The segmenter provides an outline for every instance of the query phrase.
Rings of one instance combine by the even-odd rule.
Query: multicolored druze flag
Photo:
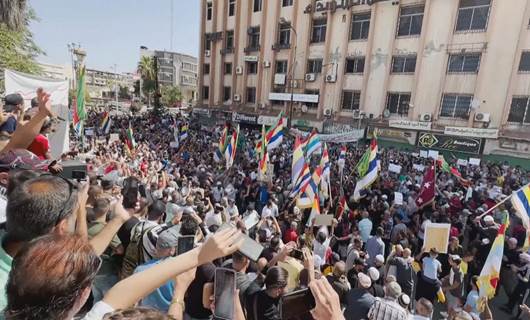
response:
[[[276,124],[269,129],[266,133],[265,137],[265,141],[267,145],[267,150],[269,151],[274,149],[281,145],[283,140],[284,132],[283,134],[284,126],[284,122],[283,113],[279,114]],[[256,150],[258,154],[261,152],[261,147],[264,139],[260,139],[256,144]]]
[[[74,110],[73,115],[73,122],[74,128],[78,136],[81,136],[83,133],[83,124],[86,118],[85,103],[86,103],[85,99],[86,93],[86,86],[85,75],[86,69],[84,64],[82,64],[79,69],[77,81],[77,90],[75,100]]]
[[[233,132],[231,139],[225,151],[226,167],[228,170],[233,165],[235,158],[237,148],[237,144],[240,130],[238,124],[237,130]]]
[[[320,138],[316,130],[314,129],[308,137],[305,143],[305,147],[306,157],[310,157],[315,152],[319,154],[321,151],[322,146]]]
[[[321,159],[320,166],[322,168],[321,191],[321,192],[325,199],[327,199],[331,198],[330,182],[331,172],[331,166],[327,145],[325,142],[324,145]]]
[[[471,181],[464,179],[458,169],[449,165],[449,164],[445,159],[443,155],[439,155],[438,158],[437,163],[441,170],[444,172],[451,174],[457,178],[457,179],[462,185],[467,187],[471,185]]]
[[[221,134],[220,140],[217,148],[214,154],[214,161],[216,162],[220,162],[223,157],[226,147],[226,142],[228,134],[228,126],[225,124],[224,128]]]
[[[99,128],[100,133],[104,134],[108,134],[110,133],[110,129],[112,124],[112,120],[109,113],[109,112],[104,111],[106,112],[103,112],[102,119],[100,123]]]
[[[126,143],[130,151],[134,150],[135,149],[137,145],[135,140],[134,137],[133,130],[130,123],[129,122],[129,126],[126,132]]]
[[[267,147],[266,134],[265,127],[263,124],[262,129],[262,138],[260,151],[259,168],[259,172],[261,176],[262,179],[265,179],[267,170],[268,156]]]
[[[361,191],[367,188],[376,180],[379,175],[380,170],[377,159],[378,148],[377,141],[374,137],[369,148],[365,154],[369,154],[367,158],[363,157],[364,158],[360,160],[366,162],[359,165],[367,168],[365,174],[357,181],[354,192],[354,197],[355,201],[359,201],[362,197],[361,195]]]
[[[509,225],[509,218],[506,214],[505,220],[501,226],[491,248],[483,267],[477,282],[479,289],[479,306],[478,304],[479,311],[483,311],[485,306],[484,303],[495,296],[496,289],[499,283],[501,266],[503,257],[505,238],[505,232]]]
[[[521,219],[524,226],[526,230],[526,235],[524,243],[523,248],[526,252],[530,247],[530,183],[517,190],[511,196],[511,201],[514,208],[516,209],[515,214]]]
[[[181,128],[180,131],[179,141],[183,141],[183,140],[187,139],[188,135],[188,130],[189,128],[188,123],[184,123]]]
[[[303,146],[301,140],[299,136],[296,136],[295,142],[295,146],[293,154],[292,167],[292,174],[291,181],[293,188],[294,189],[304,168],[305,162],[306,164],[303,151]]]

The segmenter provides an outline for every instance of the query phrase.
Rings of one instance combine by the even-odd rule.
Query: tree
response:
[[[38,47],[34,41],[32,33],[29,28],[30,21],[37,19],[35,13],[30,7],[26,7],[24,14],[24,23],[17,30],[10,27],[5,22],[0,22],[0,69],[10,69],[26,73],[35,74],[39,74],[42,70],[39,65],[35,62],[36,57],[44,53],[44,51]],[[1,6],[5,6],[5,2],[18,2],[14,0],[0,0]],[[3,88],[3,83],[0,83],[0,92]],[[3,7],[0,7],[1,12]]]
[[[161,101],[164,106],[170,107],[174,107],[177,103],[182,101],[182,96],[181,92],[179,88],[175,86],[162,86],[161,91]]]
[[[156,78],[154,66],[154,61],[153,57],[149,56],[142,56],[138,65],[138,73],[140,74],[142,81],[142,92],[144,96],[147,95],[149,103],[150,104],[151,95],[155,92],[156,88]]]
[[[0,0],[0,24],[4,24],[9,30],[16,31],[22,31],[23,28],[27,25],[25,24],[27,16],[26,16],[28,9],[26,0]]]
[[[120,99],[125,99],[130,100],[131,98],[130,91],[129,93],[129,88],[125,86],[120,86],[119,89],[118,95]]]

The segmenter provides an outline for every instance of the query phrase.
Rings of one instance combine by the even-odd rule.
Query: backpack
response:
[[[123,258],[121,271],[120,278],[123,279],[128,277],[133,274],[136,267],[145,263],[143,240],[144,235],[156,226],[145,227],[145,220],[144,222],[140,222],[134,226],[129,245],[127,247]]]

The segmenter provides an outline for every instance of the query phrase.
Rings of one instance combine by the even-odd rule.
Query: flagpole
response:
[[[478,220],[480,219],[491,212],[511,198],[513,196],[513,192],[512,195],[507,196],[507,197],[485,212],[479,216],[474,219]]]

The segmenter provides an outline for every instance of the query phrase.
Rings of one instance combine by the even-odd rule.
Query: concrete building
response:
[[[37,64],[42,68],[42,72],[41,76],[48,78],[60,80],[68,80],[72,86],[74,76],[74,72],[71,65],[58,65],[40,62]]]
[[[157,58],[159,68],[158,75],[159,85],[170,85],[179,87],[183,97],[183,102],[191,105],[195,103],[197,96],[197,88],[198,66],[197,58],[189,55],[173,52],[154,50],[149,50],[144,47],[140,48],[140,56],[152,56]]]
[[[367,128],[368,134],[377,128],[380,138],[417,146],[476,155],[487,154],[529,156],[530,150],[530,0],[385,0],[201,0],[200,96],[199,103],[204,114],[213,112],[238,113],[253,115],[276,115],[281,111],[290,116],[293,126],[315,127],[326,133]]]
[[[86,68],[86,86],[93,104],[114,102],[116,99],[116,92],[121,87],[127,88],[127,89],[131,95],[134,90],[134,82],[140,78],[136,75],[131,73],[117,73],[106,71],[91,69]],[[123,99],[119,99],[120,103]],[[130,98],[125,100],[131,100]]]

